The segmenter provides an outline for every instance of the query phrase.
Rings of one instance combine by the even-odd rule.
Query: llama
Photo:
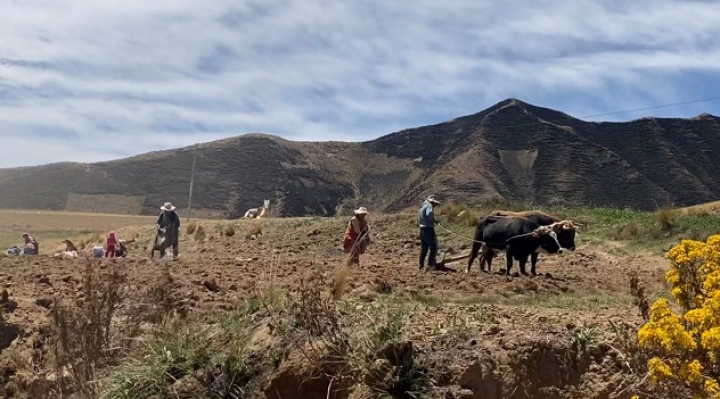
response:
[[[79,257],[79,251],[71,240],[66,239],[62,241],[61,242],[66,245],[65,246],[65,250],[59,253],[57,253],[53,254],[53,257],[57,257],[72,258]]]
[[[265,214],[269,207],[270,200],[264,200],[263,206],[260,208],[254,208],[250,209],[245,213],[244,218],[262,218]]]

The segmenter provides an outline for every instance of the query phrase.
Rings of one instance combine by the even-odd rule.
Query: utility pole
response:
[[[187,214],[187,223],[189,223],[190,219],[191,209],[192,197],[193,191],[194,177],[198,146],[199,145],[195,144],[195,149],[194,153],[192,166],[191,171],[191,175],[189,191],[188,207]]]

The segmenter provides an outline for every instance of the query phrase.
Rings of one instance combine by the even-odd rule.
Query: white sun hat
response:
[[[163,206],[159,208],[162,210],[165,210],[170,211],[175,209],[177,208],[170,203],[172,202],[165,202]]]
[[[354,214],[367,214],[368,212],[366,208],[364,207],[359,207],[358,209],[354,210]]]

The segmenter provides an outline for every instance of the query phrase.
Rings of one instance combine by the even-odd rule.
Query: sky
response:
[[[377,0],[215,0],[204,2],[193,0],[0,0],[0,168],[68,161],[95,162],[257,132],[303,141],[365,141],[407,128],[439,123],[485,109],[511,97],[579,117],[709,98],[720,97],[720,1],[706,0],[504,0],[385,1]],[[720,101],[716,100],[586,119],[590,121],[620,121],[647,117],[692,117],[704,112],[720,116]]]

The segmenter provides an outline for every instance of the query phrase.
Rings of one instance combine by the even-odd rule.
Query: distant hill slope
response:
[[[468,202],[492,199],[540,204],[557,203],[653,209],[657,206],[685,206],[720,199],[720,118],[705,114],[690,119],[668,118],[646,118],[625,123],[598,123],[581,121],[560,112],[509,99],[476,114],[435,125],[408,129],[362,143],[328,142],[291,142],[272,135],[250,134],[199,145],[193,203],[199,215],[237,217],[269,198],[275,215],[330,215],[361,203],[374,211],[395,211],[419,204],[428,193]],[[154,213],[166,200],[186,209],[193,152],[191,147],[150,153],[113,161],[89,164],[67,163],[0,170],[0,208],[50,209],[132,213]]]

